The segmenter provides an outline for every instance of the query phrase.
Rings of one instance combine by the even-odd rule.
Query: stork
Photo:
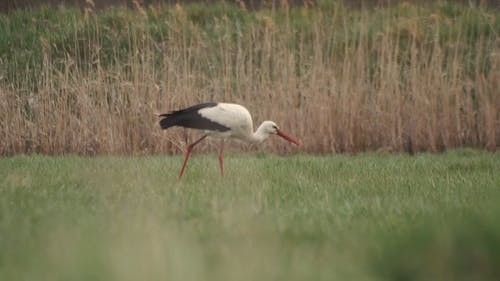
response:
[[[270,135],[277,135],[292,143],[299,145],[299,142],[281,130],[274,121],[264,121],[254,133],[253,128],[253,124],[251,116],[248,110],[244,107],[240,105],[231,103],[222,103],[210,102],[199,104],[183,109],[159,115],[162,118],[159,123],[162,129],[167,129],[174,126],[202,130],[203,134],[199,139],[192,143],[188,144],[183,164],[178,177],[181,178],[183,174],[190,155],[194,147],[208,136],[213,137],[221,138],[220,149],[218,157],[222,176],[224,174],[223,159],[224,140],[228,138],[238,139],[248,143],[256,144],[261,143],[267,139]]]

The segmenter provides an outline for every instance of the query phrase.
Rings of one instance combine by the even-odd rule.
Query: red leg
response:
[[[193,143],[188,145],[187,147],[187,151],[186,152],[184,161],[181,169],[179,174],[179,178],[181,178],[183,174],[188,160],[191,152],[194,146],[200,142],[208,136],[206,134],[199,139]]]
[[[218,157],[220,165],[221,173],[222,177],[224,175],[223,162],[223,155],[222,157],[224,146],[224,139],[221,140],[221,145],[219,155]]]

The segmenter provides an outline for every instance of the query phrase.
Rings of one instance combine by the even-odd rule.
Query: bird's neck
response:
[[[269,134],[264,131],[264,127],[262,123],[253,134],[252,133],[248,140],[248,141],[256,144],[261,143],[266,140],[269,136]]]

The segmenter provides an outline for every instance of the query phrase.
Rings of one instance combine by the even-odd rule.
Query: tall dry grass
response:
[[[481,13],[491,30],[483,34],[471,32],[474,26],[438,12],[431,14],[420,11],[421,7],[402,6],[384,11],[352,11],[336,5],[324,9],[307,8],[251,12],[237,11],[252,19],[243,23],[222,12],[197,21],[185,6],[145,8],[138,6],[136,11],[112,10],[115,22],[105,25],[98,14],[89,9],[68,21],[64,28],[71,30],[65,41],[40,37],[42,48],[39,73],[32,78],[33,69],[21,65],[16,68],[16,74],[0,82],[0,155],[22,153],[134,154],[177,153],[183,151],[186,140],[193,138],[193,133],[178,129],[160,130],[156,114],[206,101],[223,101],[245,104],[253,115],[255,126],[267,119],[273,120],[300,140],[303,145],[296,149],[279,140],[267,141],[266,146],[276,152],[287,153],[299,151],[321,153],[379,150],[395,152],[437,151],[460,146],[480,147],[497,150],[500,139],[500,44],[495,13],[474,9],[472,13]],[[205,151],[213,149],[217,142],[209,141],[197,148]],[[233,144],[243,150],[253,150],[252,146]]]

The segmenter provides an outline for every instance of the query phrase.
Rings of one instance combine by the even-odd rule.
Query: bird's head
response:
[[[276,123],[272,121],[264,121],[261,126],[264,133],[267,134],[272,135],[270,134],[275,134],[281,137],[294,144],[299,145],[299,142],[280,129]]]

